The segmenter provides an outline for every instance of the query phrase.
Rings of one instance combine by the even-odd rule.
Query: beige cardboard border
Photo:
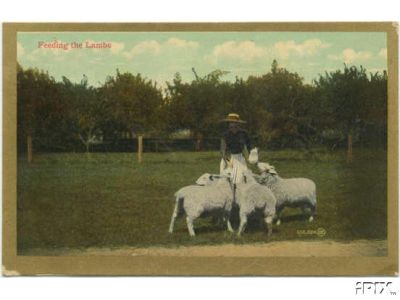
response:
[[[3,275],[43,275],[47,274],[60,275],[357,275],[397,275],[398,269],[398,109],[398,24],[386,22],[370,23],[135,23],[3,23],[3,85],[4,89],[3,106]],[[315,257],[311,258],[289,257],[171,257],[139,256],[135,257],[121,256],[89,256],[61,257],[17,256],[16,243],[16,132],[16,36],[18,31],[25,32],[78,31],[215,31],[281,31],[350,32],[354,31],[365,32],[371,31],[387,33],[388,65],[389,82],[388,117],[388,257]]]

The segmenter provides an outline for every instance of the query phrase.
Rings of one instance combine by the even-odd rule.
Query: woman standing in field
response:
[[[220,165],[220,172],[227,167],[228,162],[232,166],[233,170],[233,182],[236,183],[242,181],[242,174],[244,170],[247,170],[247,166],[244,154],[245,152],[247,156],[251,148],[251,142],[247,132],[240,127],[240,123],[241,124],[247,123],[245,121],[241,120],[238,114],[233,113],[229,113],[227,117],[222,121],[228,123],[228,130],[223,136],[221,140],[221,153],[222,157]]]

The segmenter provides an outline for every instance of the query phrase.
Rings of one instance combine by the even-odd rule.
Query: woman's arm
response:
[[[251,142],[247,132],[245,131],[243,131],[243,138],[244,144],[243,153],[246,158],[250,157],[249,156],[250,150],[252,149],[251,146]]]
[[[226,143],[225,138],[221,138],[220,150],[222,158],[226,159]]]
[[[243,132],[245,133],[245,144],[247,148],[248,152],[252,149],[251,141],[247,132]]]

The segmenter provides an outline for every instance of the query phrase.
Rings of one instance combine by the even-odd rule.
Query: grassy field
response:
[[[274,228],[274,235],[267,240],[263,225],[256,219],[251,219],[244,235],[240,238],[225,231],[225,225],[213,224],[211,218],[200,219],[195,224],[196,238],[189,238],[184,218],[178,219],[175,234],[168,234],[168,227],[174,204],[174,192],[182,186],[190,184],[204,172],[218,173],[220,155],[216,152],[205,152],[145,153],[144,163],[139,165],[134,153],[84,154],[36,154],[34,163],[29,165],[22,156],[18,161],[18,206],[17,225],[19,254],[25,254],[35,248],[57,249],[68,248],[138,246],[156,246],[197,245],[227,243],[249,243],[301,239],[329,239],[347,241],[358,239],[385,239],[387,231],[386,218],[387,214],[386,197],[386,152],[382,150],[355,150],[353,164],[346,164],[344,152],[317,151],[311,158],[301,151],[288,150],[261,152],[260,161],[267,161],[275,166],[282,177],[307,177],[316,181],[318,203],[316,220],[309,224],[301,215],[300,210],[286,209],[283,214],[282,225]],[[322,227],[327,233],[322,237],[312,233]]]

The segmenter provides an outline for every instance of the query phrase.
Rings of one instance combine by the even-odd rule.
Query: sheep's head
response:
[[[231,178],[231,174],[230,173],[218,175],[219,174],[214,174],[206,173],[202,175],[196,180],[196,184],[202,186],[208,186],[221,181],[219,180],[223,180],[223,179],[229,182]]]
[[[196,180],[196,184],[198,185],[202,185],[204,186],[212,184],[214,181],[214,175],[213,175],[209,173],[206,173],[202,175]]]
[[[267,164],[269,163],[264,163],[260,162],[256,164],[259,170],[262,174],[265,173],[271,174],[273,175],[277,175],[277,171],[276,171],[274,166]]]
[[[223,159],[225,163],[224,168],[227,169],[232,169],[233,167],[233,161],[229,159]]]
[[[221,170],[220,175],[223,176],[228,177],[232,177],[233,171],[233,164],[230,162],[228,162],[224,169]]]

